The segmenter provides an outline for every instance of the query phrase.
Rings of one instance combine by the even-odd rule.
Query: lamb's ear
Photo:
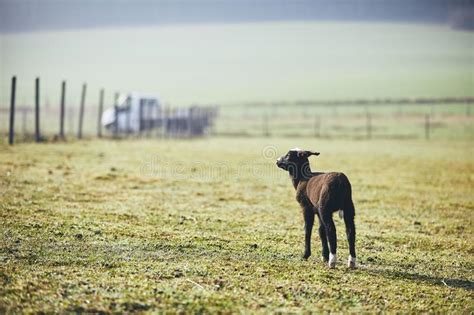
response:
[[[308,157],[312,155],[316,155],[316,156],[320,154],[319,152],[303,151],[298,151],[298,154],[296,154],[300,157]]]
[[[319,152],[315,152],[307,151],[306,152],[308,156],[314,155],[317,156],[321,154]]]

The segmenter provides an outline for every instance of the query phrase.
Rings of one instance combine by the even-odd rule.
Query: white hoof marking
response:
[[[336,254],[334,254],[330,253],[328,264],[329,268],[335,268],[337,260]]]
[[[356,267],[356,257],[349,256],[348,259],[348,267],[352,269],[355,269]]]

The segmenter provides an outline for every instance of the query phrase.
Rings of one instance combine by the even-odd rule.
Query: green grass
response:
[[[94,141],[39,144],[20,144],[13,147],[0,146],[0,312],[131,311],[241,312],[248,313],[320,311],[427,311],[469,313],[474,312],[473,293],[473,252],[474,169],[472,142],[463,141],[381,140],[366,141],[258,138],[217,138],[191,141],[136,140],[132,141]],[[359,269],[350,271],[342,262],[348,255],[342,221],[336,218],[340,263],[336,270],[330,270],[319,261],[320,249],[317,234],[313,238],[313,255],[307,262],[300,259],[303,249],[303,222],[290,181],[285,174],[274,166],[274,157],[295,146],[318,150],[322,155],[312,161],[314,169],[344,171],[351,179],[356,210],[357,242]]]

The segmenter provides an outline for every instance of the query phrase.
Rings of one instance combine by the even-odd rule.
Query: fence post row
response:
[[[38,76],[35,81],[35,136],[36,142],[40,142],[41,141],[40,128],[40,79]]]
[[[78,135],[78,139],[82,139],[82,133],[83,121],[84,111],[86,92],[87,85],[85,82],[82,87],[81,101],[80,106],[79,116]]]
[[[102,124],[101,122],[103,109],[104,95],[104,89],[101,89],[100,91],[99,102],[98,117],[97,134],[98,138],[101,138],[102,136]]]
[[[16,75],[12,77],[11,89],[11,93],[10,110],[10,117],[9,136],[9,144],[13,146],[14,140],[14,124],[15,108],[15,104],[16,84]]]
[[[194,106],[187,108],[172,108],[165,106],[156,107],[144,100],[140,100],[138,121],[139,127],[137,133],[145,137],[150,137],[154,134],[153,130],[156,126],[156,136],[169,137],[191,137],[204,134],[204,130],[207,126],[211,134],[214,121],[218,108]],[[26,136],[29,127],[27,123],[31,109],[27,106],[20,106],[16,108],[16,98],[17,76],[12,76],[11,81],[11,90],[8,143],[13,146],[15,138],[15,118],[20,120],[16,127],[20,127],[19,134],[23,131]],[[436,116],[442,116],[443,112],[436,108],[442,103],[443,99],[431,101],[423,100],[416,100],[412,102],[387,102],[388,106],[393,106],[395,118],[401,115],[408,115],[412,113],[404,110],[402,104],[418,103],[427,105],[424,117],[424,138],[428,141],[431,137],[431,130],[437,130],[436,124],[431,125],[431,120],[435,120]],[[126,104],[119,104],[120,93],[116,91],[114,105],[115,122],[111,129],[115,138],[119,137],[120,133],[128,135],[132,133],[131,122],[131,105],[128,99]],[[384,133],[377,131],[377,124],[372,125],[371,107],[375,108],[374,103],[360,101],[355,104],[360,105],[361,111],[357,113],[357,123],[356,132],[363,137],[364,129],[363,113],[365,108],[366,119],[365,124],[365,136],[367,140],[372,139],[374,129],[376,137],[382,137]],[[75,114],[75,107],[65,107],[66,93],[66,80],[62,80],[61,85],[59,135],[59,139],[65,139],[65,118],[67,113],[68,134],[74,134]],[[270,137],[278,125],[278,117],[276,117],[276,106],[272,105],[273,112],[265,111],[254,115],[257,120],[256,128],[259,129],[257,116],[261,115],[261,133],[257,131],[260,136]],[[34,108],[35,112],[34,123],[35,141],[40,142],[44,139],[41,135],[40,77],[35,77],[35,85]],[[84,117],[87,83],[83,83],[79,111],[77,138],[82,140],[83,136]],[[326,136],[325,130],[322,130],[322,118],[321,113],[316,113],[308,118],[306,105],[302,110],[310,125],[313,118],[314,137]],[[104,88],[101,88],[99,98],[97,125],[97,138],[103,137],[102,115],[104,108]],[[474,98],[454,102],[448,99],[447,104],[454,103],[459,105],[466,104],[462,109],[468,117],[471,113],[471,108]],[[415,137],[423,139],[423,131],[421,127],[423,123],[423,114],[415,114],[419,125]],[[334,115],[341,118],[340,111],[345,108],[335,104],[323,104],[334,111]],[[375,111],[374,121],[377,122],[382,116]],[[48,101],[44,110],[48,111]],[[124,125],[119,125],[119,116],[121,121]],[[312,134],[310,126],[308,135]],[[118,105],[127,105],[126,108]]]
[[[63,139],[65,138],[64,133],[64,126],[65,106],[65,101],[66,85],[66,81],[64,80],[62,81],[61,94],[60,113],[60,129],[59,136],[62,140]]]

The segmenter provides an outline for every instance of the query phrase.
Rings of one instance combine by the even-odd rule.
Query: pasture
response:
[[[1,144],[0,150],[0,313],[90,311],[92,312],[133,311],[239,312],[252,313],[319,311],[427,311],[473,313],[474,265],[473,253],[474,167],[472,142],[467,140],[362,140],[299,138],[238,138],[215,137],[206,139],[188,140],[147,139],[74,141],[42,144],[20,143],[11,147]],[[322,155],[311,159],[312,169],[344,171],[351,180],[356,211],[358,270],[347,270],[344,263],[348,254],[342,220],[336,219],[339,264],[334,271],[321,262],[318,236],[313,234],[313,256],[303,262],[303,220],[288,176],[274,165],[276,157],[295,146],[319,151]]]

